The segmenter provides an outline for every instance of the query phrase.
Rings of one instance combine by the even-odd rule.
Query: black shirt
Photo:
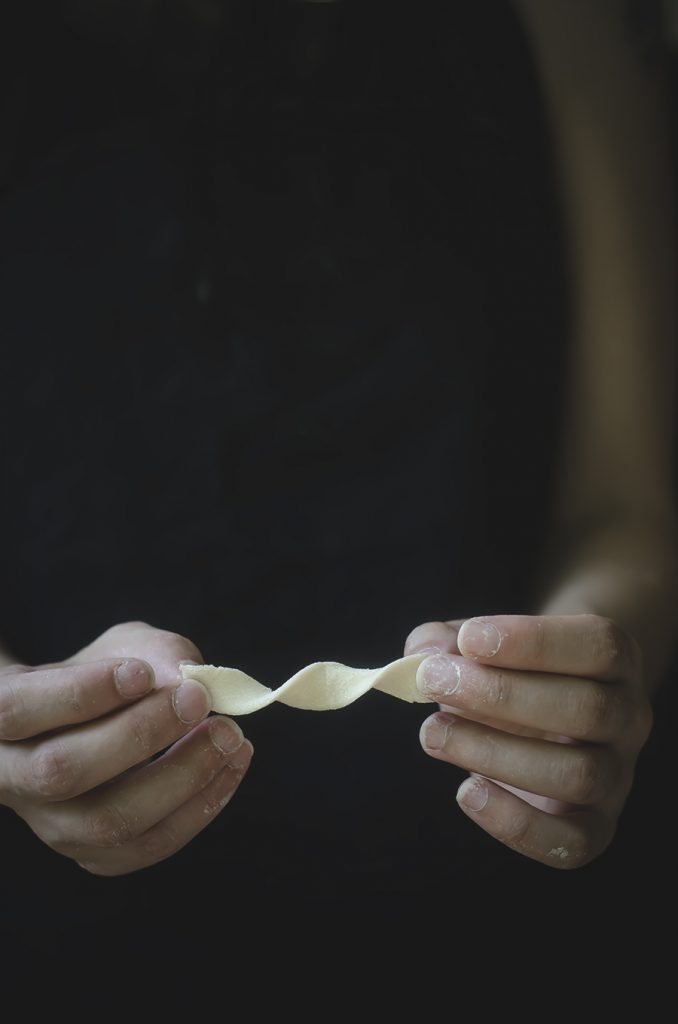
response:
[[[65,657],[117,622],[138,618],[191,637],[208,662],[238,666],[273,687],[314,659],[372,667],[400,657],[406,634],[420,622],[503,612],[533,614],[530,585],[549,511],[566,363],[568,308],[549,138],[528,46],[508,6],[362,3],[329,5],[224,4],[219,25],[187,42],[170,18],[133,30],[82,26],[53,4],[37,43],[28,24],[19,27],[15,78],[24,84],[30,130],[17,128],[0,208],[0,325],[8,380],[3,406],[6,497],[2,510],[6,588],[0,594],[2,637],[20,659],[33,664]],[[40,950],[63,944],[84,956],[108,941],[147,951],[169,933],[187,946],[217,892],[252,935],[283,936],[290,917],[324,931],[352,921],[380,941],[406,921],[426,928],[433,889],[478,890],[572,892],[574,883],[503,848],[466,820],[453,802],[463,771],[427,759],[417,741],[424,710],[373,692],[345,710],[320,714],[273,706],[241,722],[256,750],[253,766],[229,808],[187,848],[156,867],[114,880],[95,878],[49,850],[7,811],[2,817],[9,868],[0,900],[13,936]],[[192,885],[206,897],[176,902]]]

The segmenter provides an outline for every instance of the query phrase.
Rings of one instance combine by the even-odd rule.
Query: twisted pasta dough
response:
[[[334,662],[318,662],[307,665],[275,690],[270,689],[238,669],[208,665],[182,665],[181,672],[183,679],[195,679],[204,684],[211,694],[213,711],[230,715],[249,714],[277,701],[294,708],[321,711],[341,708],[353,702],[372,688],[410,702],[428,702],[417,690],[415,679],[418,667],[428,654],[412,654],[375,669],[358,669]]]

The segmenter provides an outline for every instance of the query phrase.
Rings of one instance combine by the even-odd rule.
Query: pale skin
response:
[[[0,802],[13,809],[48,846],[97,875],[118,875],[147,867],[175,853],[207,826],[230,800],[248,768],[253,750],[236,723],[222,716],[209,716],[210,706],[208,691],[197,681],[177,682],[181,661],[202,662],[198,648],[185,637],[137,621],[114,626],[63,663],[33,667],[9,664],[0,671]]]
[[[406,638],[405,653],[436,647],[442,652],[422,663],[417,678],[425,692],[442,707],[422,724],[421,743],[430,756],[470,771],[457,793],[458,804],[477,825],[518,853],[558,868],[586,865],[609,845],[633,780],[636,760],[651,730],[651,695],[661,682],[674,652],[678,601],[678,531],[672,473],[676,331],[673,293],[675,277],[673,186],[662,70],[640,53],[628,23],[628,5],[620,0],[518,0],[516,6],[534,48],[554,137],[574,280],[575,338],[555,518],[534,591],[535,615],[482,616],[500,642],[495,654],[481,657],[471,646],[464,620],[423,623]]]
[[[622,0],[520,0],[515,4],[535,52],[556,145],[574,281],[576,324],[558,499],[530,613],[474,616],[495,627],[501,643],[494,654],[478,655],[462,619],[421,623],[406,638],[404,653],[432,648],[417,675],[424,694],[442,706],[421,725],[423,752],[471,773],[456,793],[460,807],[481,829],[519,854],[558,868],[580,867],[599,855],[611,841],[652,722],[650,699],[672,658],[678,597],[678,526],[672,480],[675,350],[672,182],[661,74],[638,57],[627,31]],[[17,666],[9,651],[0,656],[0,801],[20,815],[43,842],[96,875],[118,875],[142,869],[170,856],[198,835],[229,802],[249,766],[253,750],[233,721],[209,714],[209,696],[198,682],[179,684],[180,661],[203,661],[197,646],[186,637],[136,622],[116,625],[61,664]],[[115,671],[124,661],[141,689],[133,695],[122,693]]]
[[[633,779],[635,761],[651,730],[652,712],[643,677],[642,653],[636,640],[607,618],[585,614],[566,616],[534,616],[504,615],[426,624],[415,629],[405,645],[407,654],[432,648],[433,652],[419,667],[417,681],[422,693],[441,704],[441,711],[426,719],[419,732],[423,749],[433,757],[466,769],[472,774],[459,788],[456,799],[467,815],[498,840],[528,857],[559,867],[578,867],[590,861],[609,844]],[[490,627],[488,653],[482,656],[470,637],[469,624],[482,623]]]

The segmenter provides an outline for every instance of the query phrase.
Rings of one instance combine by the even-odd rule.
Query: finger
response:
[[[623,688],[583,678],[497,668],[459,656],[440,654],[425,659],[417,669],[417,685],[423,696],[443,704],[452,704],[466,715],[515,725],[551,734],[563,734],[575,739],[602,742],[611,741],[624,733],[634,712]]]
[[[525,802],[539,809],[544,810],[551,814],[563,814],[579,810],[576,806],[564,802],[541,796],[496,780],[491,780],[496,784],[512,792]],[[476,775],[472,773],[471,777],[483,778],[479,775]]]
[[[46,800],[69,800],[102,784],[173,743],[206,716],[210,709],[209,694],[203,685],[194,680],[188,680],[175,687],[165,687],[153,692],[144,700],[115,714],[67,730],[37,741],[8,746],[1,763],[5,778],[0,780],[0,788],[8,788],[14,796]]]
[[[561,741],[562,737],[558,734],[551,733],[545,730],[532,728],[511,722],[503,721],[472,711],[466,710],[453,704],[439,702],[438,706],[440,711],[449,713],[500,730],[520,735],[535,737],[557,741]]]
[[[405,641],[404,650],[405,655],[422,652],[429,649],[433,652],[442,651],[456,654],[460,653],[457,643],[457,636],[464,619],[444,621],[435,621],[423,623],[412,630]]]
[[[614,833],[614,828],[603,814],[596,810],[588,809],[562,816],[540,810],[520,799],[509,791],[485,778],[472,777],[464,781],[457,792],[457,801],[464,813],[489,834],[516,852],[547,865],[562,869],[581,867],[596,857],[609,845]]]
[[[605,799],[619,784],[619,766],[612,750],[604,746],[559,744],[539,739],[521,737],[443,713],[437,713],[425,720],[421,727],[420,738],[424,750],[432,756],[477,773],[543,796],[577,805],[592,805]]]
[[[159,758],[143,768],[63,804],[50,805],[51,818],[42,820],[42,838],[55,848],[76,857],[93,848],[117,848],[132,842],[171,815],[206,787],[228,766],[235,773],[244,774],[251,758],[251,744],[246,742],[237,724],[222,716],[213,716],[177,742]],[[61,841],[67,836],[66,845]]]
[[[77,664],[99,658],[119,657],[120,658],[142,656],[154,666],[157,686],[173,685],[178,677],[180,662],[188,660],[201,664],[203,659],[200,651],[190,639],[174,632],[156,628],[144,622],[133,621],[119,624],[107,630],[86,647],[79,651],[69,659],[69,663]]]
[[[611,619],[591,614],[551,616],[503,615],[469,619],[462,626],[458,635],[459,652],[465,657],[492,661],[493,665],[530,671],[540,671],[595,679],[601,681],[621,681],[635,676],[641,656],[638,642]]]
[[[213,821],[230,801],[248,769],[253,751],[251,743],[247,739],[231,758],[231,763],[223,767],[204,788],[192,796],[172,813],[142,834],[123,845],[97,847],[72,845],[59,851],[73,858],[86,870],[95,874],[112,876],[132,872],[149,866],[167,858],[181,849]]]
[[[34,737],[54,729],[95,719],[129,703],[152,690],[154,679],[153,670],[149,664],[137,658],[123,660],[117,658],[74,666],[32,669],[22,666],[16,666],[0,676],[0,741],[14,741]]]

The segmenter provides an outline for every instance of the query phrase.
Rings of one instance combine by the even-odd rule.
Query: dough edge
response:
[[[416,689],[416,670],[429,654],[411,654],[398,659],[384,666],[373,669],[354,668],[338,662],[316,662],[308,664],[275,689],[269,688],[239,669],[231,667],[186,664],[180,667],[182,679],[195,679],[206,685],[212,700],[212,711],[230,715],[250,714],[277,701],[297,709],[322,711],[339,709],[352,703],[373,688],[411,703],[432,703]]]

